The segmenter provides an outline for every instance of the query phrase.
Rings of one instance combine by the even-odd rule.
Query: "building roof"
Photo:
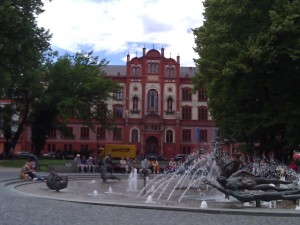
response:
[[[102,70],[109,76],[118,76],[125,77],[126,75],[126,66],[124,65],[108,65],[103,67],[102,66]],[[182,78],[186,78],[193,77],[195,74],[197,70],[196,71],[196,67],[180,67],[180,72],[179,77]]]
[[[126,66],[122,65],[108,65],[103,67],[102,66],[102,70],[109,76],[124,76],[122,77],[126,76]]]
[[[193,77],[195,75],[196,71],[196,67],[180,67],[180,73],[179,75],[182,79],[182,77]]]

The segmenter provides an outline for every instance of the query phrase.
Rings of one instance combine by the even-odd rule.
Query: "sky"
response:
[[[193,59],[199,58],[193,49],[195,46],[195,41],[192,29],[202,26],[203,22],[203,14],[204,8],[201,0],[91,0],[54,0],[50,2],[46,0],[44,2],[44,11],[38,18],[38,25],[50,30],[50,32],[53,36],[50,42],[52,49],[59,51],[60,54],[87,51],[92,51],[101,59],[105,58],[109,63],[109,65],[125,65],[128,52],[131,58],[136,57],[141,57],[143,46],[147,51],[153,48],[159,50],[163,47],[165,50],[165,57],[171,57],[175,59],[179,54],[181,66],[195,66]]]

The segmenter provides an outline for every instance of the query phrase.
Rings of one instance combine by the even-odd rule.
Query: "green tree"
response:
[[[241,1],[229,0],[224,1],[216,0],[206,0],[204,3],[205,11],[204,15],[205,19],[203,26],[194,29],[196,47],[195,50],[199,56],[195,61],[199,70],[193,81],[196,88],[202,87],[206,88],[209,100],[209,109],[216,123],[221,129],[224,138],[234,138],[240,142],[244,142],[251,145],[255,142],[260,142],[262,150],[277,150],[277,158],[281,157],[283,149],[292,149],[300,144],[300,107],[299,103],[300,97],[298,93],[300,88],[300,66],[300,1],[284,0],[269,0],[259,1],[245,0]]]
[[[60,129],[63,133],[69,119],[73,119],[94,129],[96,124],[100,124],[107,129],[112,129],[114,122],[111,111],[107,109],[107,101],[112,98],[112,93],[119,90],[119,84],[108,78],[101,68],[108,64],[105,59],[99,61],[97,56],[93,56],[93,52],[81,52],[74,55],[66,54],[58,58],[56,62],[50,61],[45,65],[45,83],[43,95],[38,98],[33,108],[31,125],[32,131],[32,140],[35,144],[36,154],[39,154],[45,143],[46,133],[52,128]]]
[[[16,129],[7,127],[14,124],[8,120],[0,125],[0,129],[5,132],[5,137],[7,141],[6,146],[5,153],[9,152],[9,148],[14,149],[17,142],[29,117],[31,106],[37,96],[40,96],[43,86],[41,86],[39,69],[44,60],[44,54],[50,47],[49,42],[51,35],[43,28],[38,27],[36,21],[36,17],[43,12],[43,2],[40,0],[4,0],[0,2],[0,77],[1,81],[0,88],[0,98],[13,100],[11,104],[5,106],[11,109],[1,110],[0,118],[9,118],[13,121],[17,118],[19,122],[15,128]]]

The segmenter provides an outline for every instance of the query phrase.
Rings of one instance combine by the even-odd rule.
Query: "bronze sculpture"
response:
[[[291,180],[287,181],[275,178],[268,178],[257,175],[245,170],[240,170],[241,161],[238,154],[234,155],[234,159],[230,160],[228,157],[224,157],[224,155],[222,151],[216,143],[214,151],[214,158],[216,163],[220,170],[220,174],[217,177],[217,183],[204,179],[203,182],[215,188],[227,196],[232,196],[241,201],[244,202],[256,201],[256,206],[259,207],[258,201],[288,200],[296,203],[297,200],[300,199],[300,186],[290,185],[294,182]],[[279,187],[283,184],[286,187]]]
[[[59,175],[53,171],[47,176],[46,181],[46,185],[47,185],[49,189],[58,191],[67,187],[68,183],[68,178],[67,176],[63,176]]]

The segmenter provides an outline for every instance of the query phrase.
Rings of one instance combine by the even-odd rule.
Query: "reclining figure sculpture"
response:
[[[214,182],[204,179],[203,182],[215,188],[227,196],[232,196],[243,202],[257,201],[257,207],[259,201],[288,200],[296,203],[297,200],[300,199],[300,187],[293,187],[293,185],[287,185],[292,183],[292,181],[287,181],[279,179],[271,178],[267,178],[260,176],[258,176],[248,171],[239,169],[241,164],[240,158],[240,154],[235,154],[233,160],[225,157],[223,151],[219,147],[217,142],[214,147],[214,158],[218,167],[219,167],[220,173],[217,179],[218,183]],[[280,187],[280,184],[284,184],[285,187]]]
[[[207,180],[203,182],[215,188],[221,192],[225,194],[230,195],[243,202],[247,202],[261,200],[265,201],[280,200],[289,200],[295,203],[297,199],[300,199],[300,189],[297,189],[285,187],[277,187],[274,185],[283,184],[291,184],[291,181],[286,181],[278,179],[270,179],[255,175],[247,171],[241,170],[233,174],[228,178],[221,176],[217,178],[219,185]]]

